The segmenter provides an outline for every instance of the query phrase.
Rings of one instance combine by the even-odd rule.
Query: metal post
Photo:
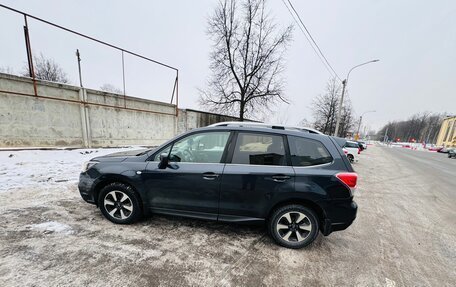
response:
[[[28,27],[24,26],[24,33],[26,49],[27,59],[28,67],[29,77],[32,78],[32,65],[31,60],[32,62],[29,51],[28,36],[27,28]]]
[[[124,52],[125,51],[121,50],[122,60],[122,68],[123,84],[123,89],[124,103],[124,107],[126,107],[126,92],[125,77],[125,73],[124,56]]]
[[[178,111],[179,95],[179,88],[178,84],[179,80],[178,79],[179,75],[179,71],[177,69],[176,71],[176,118],[178,115]]]
[[[171,101],[170,99],[170,104],[174,103],[173,102],[176,89],[177,81],[177,77],[176,77],[173,87]]]
[[[345,91],[347,80],[343,80],[342,82],[343,86],[341,97],[339,104],[339,107],[336,120],[336,125],[335,129],[334,136],[338,136],[339,127],[340,123],[342,110],[344,98]]]
[[[83,87],[82,80],[81,65],[81,60],[79,51],[77,48],[76,53],[78,63],[78,67],[79,77],[80,83],[80,87]]]
[[[28,61],[29,70],[29,74],[33,81],[34,92],[35,96],[38,96],[37,89],[37,87],[35,75],[33,61],[33,53],[32,55],[30,40],[28,26],[27,17],[24,13],[24,18],[25,24],[24,29],[24,33],[26,45],[26,49]]]

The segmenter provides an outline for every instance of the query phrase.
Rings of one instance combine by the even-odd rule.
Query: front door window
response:
[[[230,134],[229,132],[208,132],[206,133],[199,133],[190,135],[174,143],[169,157],[170,161],[175,162],[202,163],[220,163]]]

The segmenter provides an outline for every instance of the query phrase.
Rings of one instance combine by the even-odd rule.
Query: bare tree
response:
[[[346,137],[350,132],[354,133],[353,129],[354,127],[354,123],[355,123],[353,114],[354,114],[351,102],[348,96],[346,94],[346,98],[344,98],[344,102],[341,115],[341,119],[339,129],[338,136],[342,137]]]
[[[280,76],[283,70],[283,55],[292,37],[292,25],[280,30],[267,13],[265,5],[266,0],[221,0],[208,22],[208,33],[213,42],[213,50],[210,56],[210,68],[213,74],[208,83],[208,89],[201,92],[200,103],[210,108],[211,110],[233,115],[238,115],[241,121],[247,116],[251,116],[258,112],[266,110],[273,104],[281,101],[288,102],[283,95],[283,82]]]
[[[326,88],[325,94],[319,95],[313,99],[311,106],[314,119],[314,127],[318,130],[326,134],[332,133],[335,127],[336,119],[336,111],[338,107],[338,101],[341,90],[340,84],[338,86],[335,78],[328,81]]]
[[[35,77],[38,79],[55,82],[65,83],[69,82],[67,75],[63,70],[54,60],[50,58],[46,58],[41,52],[39,57],[33,56],[34,67]],[[24,70],[22,74],[24,76],[30,76],[29,67],[27,66]]]
[[[316,96],[313,100],[311,106],[314,121],[313,124],[314,128],[326,134],[333,134],[335,130],[336,121],[341,91],[341,86],[335,78],[329,80],[326,86],[326,90],[324,94]],[[347,134],[353,127],[354,122],[353,117],[353,109],[348,94],[344,100],[343,110],[342,111],[339,132],[338,136],[345,137]]]
[[[395,141],[397,140],[406,142],[415,140],[417,142],[435,143],[437,138],[437,137],[444,114],[434,114],[427,112],[419,113],[413,115],[407,120],[390,122],[386,125],[378,132],[377,137],[378,139],[382,140],[385,134],[386,130],[388,130],[387,136],[391,140]]]
[[[117,94],[123,94],[123,91],[120,89],[111,84],[106,84],[108,83],[104,84],[99,88],[101,89],[99,90],[103,90],[101,91]]]
[[[334,77],[327,82],[325,93],[314,98],[311,105],[312,113],[314,120],[313,124],[316,129],[326,134],[334,134],[336,122],[336,117],[338,110],[341,91],[341,86]],[[353,117],[353,109],[348,94],[344,100],[343,109],[341,115],[341,121],[338,136],[343,136],[344,138],[353,127],[354,122]]]

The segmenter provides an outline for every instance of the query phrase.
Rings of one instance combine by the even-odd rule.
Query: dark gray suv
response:
[[[347,228],[356,218],[357,206],[353,199],[353,194],[357,181],[357,175],[340,147],[346,142],[342,139],[330,137],[309,129],[242,123],[221,123],[214,126],[196,129],[176,137],[155,149],[125,153],[119,153],[95,158],[86,163],[80,176],[79,189],[83,199],[98,206],[105,217],[113,222],[123,224],[133,223],[143,216],[151,213],[173,215],[228,222],[265,223],[273,239],[280,245],[291,248],[301,248],[311,243],[320,231],[325,235]]]

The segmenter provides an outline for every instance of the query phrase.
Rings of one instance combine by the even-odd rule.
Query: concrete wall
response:
[[[153,146],[158,145],[184,131],[222,121],[233,121],[237,118],[191,110],[180,110],[177,118],[175,105],[114,94],[67,85],[41,81],[37,81],[38,98],[34,96],[33,81],[28,78],[9,75],[0,73],[0,147],[48,147],[52,146],[73,147],[81,147],[85,146],[100,147],[134,145],[142,145]]]
[[[178,119],[178,134],[195,128],[207,126],[217,122],[234,121],[238,121],[238,118],[229,116],[200,111],[189,109],[184,110],[180,109]]]

